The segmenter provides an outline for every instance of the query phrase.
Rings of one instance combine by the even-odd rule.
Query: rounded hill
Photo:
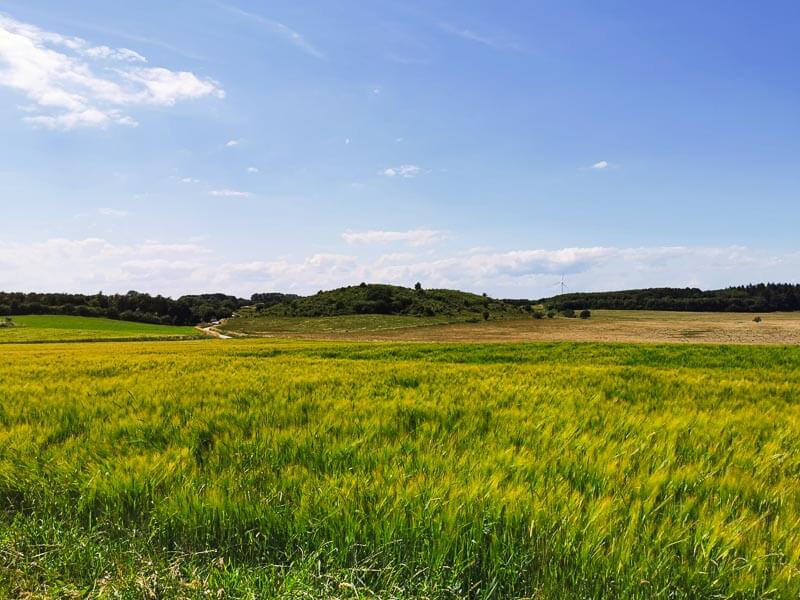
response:
[[[324,291],[311,296],[292,298],[273,305],[256,303],[255,308],[261,314],[279,316],[300,316],[305,317],[371,314],[417,316],[429,316],[474,314],[477,318],[486,312],[493,316],[508,316],[521,314],[521,308],[487,296],[454,290],[440,289],[425,289],[420,286],[412,288],[383,284],[363,284]]]

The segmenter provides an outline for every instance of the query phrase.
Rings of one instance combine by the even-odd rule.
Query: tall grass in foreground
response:
[[[800,348],[585,345],[459,346],[205,341],[177,343],[35,346],[6,346],[0,357],[0,595],[62,597],[260,597],[446,597],[797,598],[800,589]]]

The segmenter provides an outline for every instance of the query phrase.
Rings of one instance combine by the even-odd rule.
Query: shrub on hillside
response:
[[[591,316],[591,311],[587,309],[585,309],[580,312],[580,318],[583,319],[589,319]]]

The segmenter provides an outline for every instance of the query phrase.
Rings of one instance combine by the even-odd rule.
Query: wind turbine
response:
[[[556,286],[560,286],[561,294],[562,295],[564,294],[566,289],[568,289],[568,287],[565,281],[565,277],[562,273],[560,281],[555,283],[554,285]]]

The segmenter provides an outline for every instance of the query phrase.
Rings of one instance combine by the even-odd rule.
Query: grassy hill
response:
[[[319,292],[312,296],[294,298],[256,310],[259,315],[280,317],[328,317],[348,315],[387,315],[429,317],[442,316],[471,316],[477,319],[483,318],[486,312],[490,318],[520,317],[525,314],[524,308],[480,295],[455,290],[437,289],[415,289],[383,284],[363,284]]]
[[[194,327],[159,325],[122,321],[103,318],[54,315],[13,316],[10,326],[0,326],[0,343],[56,342],[61,341],[91,341],[177,339],[202,336]]]

